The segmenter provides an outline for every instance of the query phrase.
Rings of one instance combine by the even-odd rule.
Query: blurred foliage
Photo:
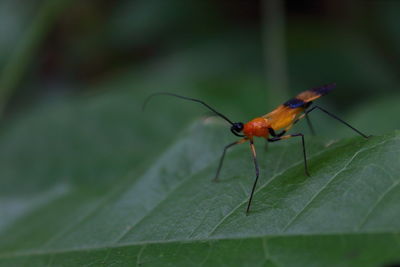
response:
[[[235,1],[188,1],[174,0],[166,1],[152,0],[122,1],[114,2],[93,0],[67,4],[55,20],[48,20],[48,30],[30,61],[24,74],[12,89],[5,88],[13,91],[7,110],[11,115],[39,102],[52,102],[83,91],[93,93],[104,80],[117,79],[121,72],[131,76],[157,80],[168,76],[169,80],[161,86],[152,87],[149,91],[167,90],[166,86],[175,86],[189,95],[198,89],[206,98],[215,96],[224,106],[227,93],[234,97],[228,101],[235,103],[235,97],[250,87],[258,88],[256,94],[250,90],[245,99],[254,114],[264,113],[285,99],[307,88],[334,81],[338,83],[338,90],[327,99],[323,100],[344,113],[361,103],[373,100],[398,91],[400,32],[397,13],[400,9],[400,4],[395,1],[311,1],[301,4],[288,2],[286,8],[286,19],[285,30],[287,58],[277,59],[287,61],[290,92],[279,94],[284,88],[270,88],[263,66],[275,66],[264,56],[269,43],[262,35],[262,29],[270,26],[262,23],[263,11],[259,2]],[[2,4],[0,51],[0,66],[6,66],[10,53],[24,38],[45,1],[30,1],[28,5],[22,1],[4,0]],[[193,85],[185,87],[175,83],[179,79],[189,81]],[[106,90],[119,90],[112,86]],[[163,68],[163,74],[156,71]]]
[[[366,133],[380,135],[400,128],[398,115],[400,56],[400,1],[287,1],[282,15],[285,23],[280,26],[269,24],[261,2],[236,0],[231,1],[135,0],[44,1],[2,0],[0,4],[0,87],[1,103],[6,103],[0,135],[0,255],[24,253],[34,248],[33,253],[68,248],[75,250],[90,244],[107,244],[111,228],[117,232],[132,223],[128,214],[139,216],[147,213],[124,205],[136,198],[127,191],[130,185],[137,183],[150,166],[159,161],[161,152],[165,150],[171,165],[159,171],[161,176],[169,173],[172,180],[182,174],[176,167],[194,164],[212,164],[224,144],[233,139],[223,122],[213,118],[204,120],[221,123],[222,127],[191,126],[194,119],[208,114],[202,107],[170,98],[153,99],[145,113],[141,113],[141,104],[148,94],[158,91],[169,91],[203,99],[235,121],[244,121],[267,112],[300,91],[334,81],[339,85],[330,95],[318,100],[319,104],[336,113]],[[311,147],[320,145],[319,138],[338,139],[355,134],[318,113],[311,115],[318,134],[317,140],[308,139]],[[268,55],[274,48],[266,32],[280,31],[285,40],[280,40],[286,53],[272,58]],[[106,218],[99,219],[98,231],[108,234],[101,237],[87,236],[84,230],[95,226],[95,221],[85,219],[103,208]],[[268,68],[276,67],[286,73],[288,88],[276,88]],[[77,225],[85,226],[78,232],[87,244],[59,239]],[[383,235],[376,239],[349,240],[349,247],[356,247],[365,242],[372,246],[375,241],[389,238]],[[109,217],[107,211],[114,200],[121,200],[117,217]],[[180,156],[167,154],[183,141]],[[197,137],[202,143],[185,146],[184,141]],[[302,239],[294,241],[312,249],[312,241]],[[278,158],[281,146],[277,146],[267,157]],[[295,131],[309,133],[304,124],[299,123]],[[227,170],[234,168],[240,157],[237,153]],[[240,171],[240,176],[247,176],[250,164]],[[146,211],[152,201],[140,203]],[[277,241],[275,249],[289,241]],[[203,127],[211,133],[202,138]],[[235,201],[242,201],[245,197],[237,195]],[[277,61],[286,61],[286,69]],[[207,183],[206,174],[201,180],[202,184]],[[153,251],[167,249],[161,245]],[[174,244],[169,248],[174,256]],[[272,167],[286,169],[286,165]],[[290,141],[288,147],[297,147]],[[341,253],[339,248],[332,257]],[[195,247],[205,248],[196,242]],[[193,132],[193,127],[201,128]]]

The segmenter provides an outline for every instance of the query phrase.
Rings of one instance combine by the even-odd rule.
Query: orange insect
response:
[[[221,117],[231,124],[231,133],[242,138],[226,146],[223,151],[214,180],[218,179],[220,171],[222,167],[226,152],[229,148],[235,145],[244,143],[249,141],[254,162],[256,175],[249,198],[245,214],[249,213],[252,200],[259,177],[259,168],[254,144],[253,140],[255,136],[264,138],[269,142],[274,142],[287,139],[294,137],[301,137],[302,143],[304,162],[305,174],[309,177],[304,137],[303,133],[289,134],[285,135],[299,120],[306,118],[312,132],[314,132],[307,115],[314,110],[318,109],[328,115],[344,124],[365,138],[369,137],[335,115],[320,107],[315,105],[311,107],[314,100],[328,93],[336,87],[336,83],[332,83],[305,91],[299,94],[294,98],[287,101],[269,113],[260,117],[255,118],[245,124],[241,122],[233,122],[225,116],[204,102],[200,100],[165,92],[155,93],[147,98],[143,106],[143,110],[150,99],[157,95],[168,95],[191,101],[197,102],[205,106],[217,115]],[[278,133],[279,129],[283,131]]]

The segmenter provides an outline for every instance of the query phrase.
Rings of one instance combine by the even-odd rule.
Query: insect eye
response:
[[[241,122],[237,123],[234,123],[233,127],[235,131],[240,132],[242,131],[244,126],[243,127],[243,123],[239,123]]]

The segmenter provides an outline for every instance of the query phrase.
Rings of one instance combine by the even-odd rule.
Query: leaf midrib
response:
[[[337,232],[321,233],[317,232],[313,233],[281,233],[258,236],[250,235],[245,237],[241,236],[220,238],[221,237],[213,237],[205,239],[203,238],[196,238],[189,240],[175,239],[163,240],[141,241],[130,242],[122,243],[111,246],[91,246],[66,249],[42,250],[31,250],[21,251],[14,253],[8,253],[0,254],[0,259],[7,259],[19,257],[42,256],[60,254],[88,252],[102,250],[123,248],[137,246],[161,245],[165,244],[184,243],[188,244],[197,243],[238,240],[238,241],[276,238],[287,237],[293,238],[300,237],[298,238],[307,237],[328,237],[340,235],[343,236],[352,236],[375,235],[396,235],[400,234],[400,231],[375,231],[353,232]]]

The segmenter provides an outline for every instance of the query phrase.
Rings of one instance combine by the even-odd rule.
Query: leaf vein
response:
[[[302,160],[297,161],[297,162],[277,173],[269,180],[264,184],[259,187],[254,193],[254,197],[259,191],[266,187],[278,177],[290,169],[302,163],[304,161]],[[224,221],[229,217],[239,208],[243,205],[247,203],[247,199],[237,205],[219,221],[216,225],[210,232],[208,236],[211,236]],[[318,156],[324,152],[325,151],[321,151],[319,152],[314,154],[310,159]]]
[[[370,208],[367,212],[365,217],[364,218],[357,227],[356,230],[359,231],[367,222],[370,219],[373,212],[377,207],[382,200],[386,197],[388,193],[394,189],[394,188],[400,184],[400,180],[396,181],[398,182],[395,182],[384,191],[383,193],[377,200]]]
[[[290,221],[286,224],[282,231],[285,232],[305,211],[314,201],[341,173],[345,171],[358,155],[363,152],[373,149],[387,142],[387,140],[385,140],[381,142],[370,147],[364,148],[356,152],[343,167],[343,168],[339,170],[336,174],[333,175],[331,179],[329,179],[327,183],[322,186],[320,190],[315,194],[311,197],[311,198],[306,204],[298,213],[294,215]]]

